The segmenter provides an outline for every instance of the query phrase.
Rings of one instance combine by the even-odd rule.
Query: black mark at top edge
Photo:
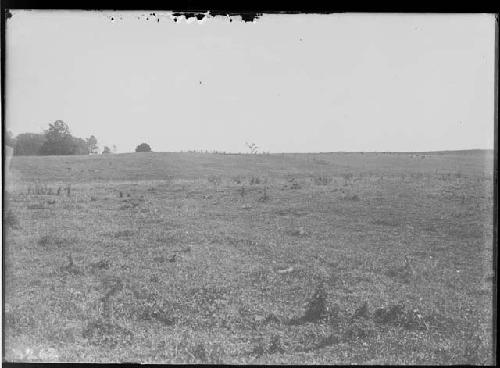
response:
[[[240,12],[242,13],[234,12],[212,11],[207,12],[212,16],[240,16],[244,22],[252,22],[262,16],[262,13],[250,12]],[[176,17],[184,16],[187,19],[194,17],[201,21],[206,15],[205,13],[197,12],[174,12],[172,15]]]

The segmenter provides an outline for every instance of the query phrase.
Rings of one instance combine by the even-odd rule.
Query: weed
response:
[[[88,322],[82,332],[82,337],[87,340],[92,345],[98,346],[103,345],[107,347],[114,347],[120,343],[131,344],[134,336],[132,332],[126,328],[114,323],[98,318],[100,319]]]
[[[258,201],[264,202],[269,200],[269,197],[267,193],[267,188],[265,187],[263,191],[263,193],[262,197],[259,198]]]
[[[110,268],[111,266],[111,262],[108,260],[100,260],[100,261],[92,263],[90,265],[91,270],[95,271],[100,270],[106,270]]]
[[[271,338],[270,345],[268,349],[268,353],[271,354],[280,353],[280,354],[284,353],[285,350],[283,348],[281,344],[281,340],[279,335],[278,334],[274,334]]]
[[[113,236],[115,238],[127,238],[132,236],[136,233],[134,231],[126,229],[127,230],[121,230],[114,233]]]
[[[225,355],[225,351],[223,347],[218,344],[216,344],[216,345],[212,347],[209,353],[209,362],[213,364],[223,364],[223,358]]]
[[[203,343],[202,342],[198,342],[191,350],[191,352],[195,358],[203,362],[207,362],[208,359],[205,347]]]
[[[256,185],[261,183],[261,179],[260,178],[255,176],[251,176],[249,182],[250,185]]]
[[[468,365],[484,365],[484,359],[481,355],[481,351],[482,343],[480,336],[475,335],[471,332],[469,332],[466,341],[463,356],[465,361],[464,363]]]
[[[370,318],[370,314],[367,302],[364,302],[362,306],[355,310],[352,319],[365,318]]]
[[[93,196],[91,196],[90,199],[91,202],[93,202],[97,201],[97,198]]]
[[[322,282],[316,288],[315,292],[306,305],[305,312],[303,316],[296,318],[292,318],[288,324],[295,325],[312,322],[313,323],[318,321],[326,317],[328,313],[327,308],[327,295]]]
[[[359,320],[361,321],[356,321],[347,327],[343,333],[342,340],[345,342],[349,342],[357,340],[362,340],[367,338],[374,334],[374,328],[370,325],[370,321],[364,320]]]
[[[153,261],[157,263],[161,263],[165,262],[166,258],[163,256],[157,256],[153,258]]]
[[[158,275],[154,274],[156,275],[152,275],[149,279],[150,282],[154,283],[158,283],[160,281],[160,277],[159,279]]]
[[[75,265],[72,257],[71,254],[69,254],[67,255],[68,261],[68,265],[64,266],[61,267],[61,271],[71,273],[69,274],[78,275],[83,275],[83,273],[78,266]]]
[[[371,222],[376,225],[383,226],[393,227],[397,227],[401,225],[401,221],[400,219],[395,217],[394,218],[390,218],[386,217],[385,218],[379,219],[375,219],[375,220]]]
[[[375,310],[373,314],[373,321],[377,323],[386,324],[394,324],[398,325],[403,323],[405,315],[404,314],[404,305],[391,305],[386,307],[382,307]]]
[[[177,254],[173,254],[172,256],[167,259],[167,260],[169,263],[173,263],[176,262]]]
[[[406,255],[404,258],[404,262],[402,266],[398,268],[388,270],[386,273],[387,276],[394,278],[404,283],[408,283],[410,282],[412,277],[416,275],[416,272],[409,259]]]
[[[281,323],[280,319],[273,314],[272,313],[268,315],[267,315],[263,321],[261,322],[264,324],[268,324],[272,323],[279,324]]]
[[[290,183],[286,185],[282,188],[285,189],[291,189],[295,190],[297,189],[301,189],[301,185],[297,182],[295,177],[292,176],[292,177],[287,178],[287,182]]]
[[[176,318],[170,310],[169,312],[169,307],[155,301],[152,303],[147,303],[140,308],[136,315],[137,319],[141,321],[158,322],[166,326],[171,326],[175,324]]]
[[[222,178],[219,176],[214,175],[210,175],[207,179],[209,183],[213,184],[213,185],[217,186],[222,183]]]
[[[354,201],[359,201],[360,199],[361,198],[357,195],[355,194],[353,195],[348,195],[344,196],[343,200]]]
[[[346,186],[350,183],[352,182],[353,178],[353,174],[351,173],[345,173],[347,174],[343,174],[342,176],[344,180],[344,185]]]
[[[319,175],[321,176],[314,177],[314,181],[316,185],[321,185],[325,186],[331,183],[332,179],[332,178],[325,175]]]
[[[251,355],[254,355],[257,359],[265,354],[265,349],[264,342],[262,338],[259,338],[256,344],[250,352]]]
[[[74,243],[76,241],[73,239],[67,239],[56,236],[52,234],[48,234],[43,236],[38,240],[37,244],[43,248],[48,249],[48,248],[53,246],[58,247],[60,247]]]
[[[299,228],[289,231],[289,233],[291,236],[302,237],[307,235],[307,233],[304,229],[303,227],[297,227]]]
[[[319,349],[330,346],[338,344],[341,341],[338,335],[333,333],[331,334],[330,334],[326,337],[320,340],[317,345],[313,348],[314,350]]]

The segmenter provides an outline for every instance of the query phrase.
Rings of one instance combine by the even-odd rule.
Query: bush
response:
[[[142,143],[136,147],[135,152],[152,152],[151,147],[146,143]]]

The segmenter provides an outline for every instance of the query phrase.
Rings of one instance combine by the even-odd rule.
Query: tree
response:
[[[13,148],[15,145],[15,139],[11,131],[7,130],[6,133],[4,137],[4,145],[5,145],[9,146]]]
[[[102,154],[110,154],[111,152],[110,148],[108,146],[104,146],[104,148],[102,152]]]
[[[146,143],[142,143],[136,147],[135,152],[150,152],[152,151],[150,146]]]
[[[95,136],[93,135],[90,136],[90,137],[86,139],[86,141],[88,148],[88,152],[91,154],[98,153],[98,142]]]
[[[257,147],[255,143],[250,143],[246,142],[247,147],[249,148],[251,153],[253,154],[257,154],[258,152],[258,145]]]
[[[23,133],[16,136],[14,150],[14,155],[18,156],[35,155],[40,155],[41,148],[44,144],[46,140],[45,134],[27,133]]]
[[[69,155],[74,154],[75,148],[74,144],[75,144],[74,140],[70,132],[68,125],[61,120],[57,120],[55,123],[49,124],[49,128],[44,132],[46,140],[39,151],[43,155]]]
[[[71,155],[88,155],[89,153],[89,148],[86,140],[85,140],[81,138],[74,138],[73,136],[72,141],[72,145],[73,147]]]

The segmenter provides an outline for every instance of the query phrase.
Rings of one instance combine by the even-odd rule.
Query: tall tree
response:
[[[68,125],[61,120],[57,120],[56,122],[49,124],[49,128],[44,132],[46,140],[41,148],[40,153],[43,155],[69,155],[74,154],[75,149],[74,145],[74,141],[69,129]]]
[[[91,154],[98,153],[98,142],[95,136],[93,135],[90,136],[90,137],[86,139],[87,144],[88,148],[88,152]]]

